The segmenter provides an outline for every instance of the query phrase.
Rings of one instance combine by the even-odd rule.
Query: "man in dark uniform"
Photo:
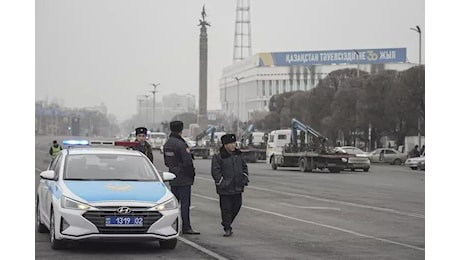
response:
[[[185,234],[200,234],[200,232],[193,230],[190,223],[191,186],[194,182],[195,173],[195,169],[193,164],[192,155],[186,141],[181,137],[183,128],[183,121],[172,121],[170,124],[170,129],[171,133],[169,138],[163,147],[163,152],[165,164],[169,169],[169,171],[175,174],[176,178],[170,182],[171,190],[180,203],[181,205],[182,233]]]
[[[139,143],[138,145],[133,147],[134,150],[137,150],[143,153],[149,158],[152,163],[153,161],[153,157],[152,148],[150,144],[146,141],[147,133],[147,128],[143,127],[139,127],[135,129],[136,136],[136,140],[135,141]]]
[[[230,237],[233,233],[231,225],[236,217],[242,205],[242,192],[244,192],[244,187],[248,185],[249,181],[248,174],[248,168],[240,150],[236,148],[236,136],[233,134],[226,134],[221,137],[222,146],[219,153],[214,155],[212,159],[211,173],[216,185],[216,190],[219,195],[222,222],[221,223],[224,229],[224,237]]]

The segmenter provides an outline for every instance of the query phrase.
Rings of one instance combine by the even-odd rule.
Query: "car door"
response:
[[[397,153],[394,151],[390,149],[385,149],[384,162],[388,163],[392,163],[396,158],[397,157]]]
[[[380,157],[381,149],[376,149],[378,150],[373,151],[370,156],[370,158],[371,162],[375,162],[373,163],[379,162],[383,162],[379,160],[381,159]]]

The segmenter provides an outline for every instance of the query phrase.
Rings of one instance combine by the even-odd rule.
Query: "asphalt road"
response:
[[[114,243],[77,244],[63,251],[55,251],[50,248],[48,234],[35,233],[35,251],[36,259],[150,259],[154,258],[163,259],[425,259],[425,172],[411,170],[402,166],[372,165],[369,172],[343,172],[334,174],[323,172],[305,173],[293,168],[282,168],[275,171],[263,162],[249,164],[250,182],[243,195],[243,206],[233,225],[234,234],[231,238],[222,237],[223,231],[220,225],[220,215],[218,199],[210,172],[210,160],[195,159],[196,175],[195,183],[192,189],[192,199],[191,220],[193,228],[201,231],[201,235],[183,235],[174,251],[161,250],[155,242],[137,244],[129,243]],[[39,171],[46,169],[48,157],[47,152],[52,138],[38,136],[36,140],[36,186],[39,179]],[[155,165],[160,170],[165,170],[162,154],[154,152]]]

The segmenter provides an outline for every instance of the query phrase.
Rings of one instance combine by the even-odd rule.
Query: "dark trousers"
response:
[[[232,224],[240,209],[242,205],[242,194],[240,193],[241,194],[229,195],[219,195],[222,221],[221,223],[224,228],[224,230],[232,230],[231,224]]]
[[[171,186],[171,191],[175,196],[179,202],[181,206],[182,231],[183,230],[187,230],[191,229],[190,220],[190,215],[191,193],[191,186]]]

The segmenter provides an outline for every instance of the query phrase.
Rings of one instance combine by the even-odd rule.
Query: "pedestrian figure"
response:
[[[419,145],[418,147],[418,145],[414,145],[416,146],[411,150],[409,154],[411,158],[416,157],[420,157]]]
[[[170,137],[164,145],[163,148],[164,161],[170,172],[175,174],[176,178],[169,182],[171,187],[171,192],[175,195],[181,206],[182,234],[199,234],[201,233],[191,228],[190,217],[191,193],[191,187],[194,183],[195,171],[191,152],[186,142],[182,137],[183,123],[182,121],[174,121],[170,122]]]
[[[49,153],[52,158],[52,159],[56,158],[57,154],[62,150],[62,146],[56,141],[58,140],[53,140],[52,144],[49,150]]]
[[[134,142],[138,142],[138,145],[133,147],[132,148],[141,152],[147,156],[153,164],[153,154],[151,145],[146,141],[147,133],[147,128],[143,127],[139,127],[135,129],[136,138]]]
[[[242,205],[242,192],[244,192],[244,187],[248,185],[249,181],[248,174],[248,168],[240,150],[236,148],[236,136],[233,134],[226,134],[221,137],[222,146],[220,148],[219,153],[215,154],[212,159],[212,164],[211,168],[212,176],[215,182],[216,190],[219,195],[222,224],[224,231],[224,237],[230,237],[233,233],[232,228],[232,224],[236,217]]]

